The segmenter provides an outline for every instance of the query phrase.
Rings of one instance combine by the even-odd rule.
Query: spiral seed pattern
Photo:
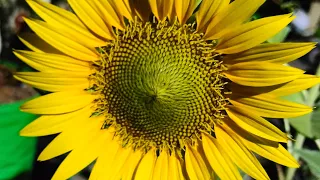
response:
[[[223,92],[224,80],[222,73],[223,68],[220,61],[215,59],[214,45],[202,40],[202,34],[196,33],[191,25],[181,27],[177,24],[170,25],[166,22],[144,24],[136,22],[135,24],[129,25],[124,33],[120,33],[116,42],[112,45],[104,47],[99,51],[102,56],[102,63],[96,66],[100,76],[96,78],[103,82],[95,85],[100,87],[103,98],[99,99],[100,103],[104,105],[98,109],[106,111],[114,119],[108,123],[115,123],[119,128],[124,138],[128,140],[137,139],[150,143],[157,146],[167,145],[175,147],[179,146],[182,141],[192,139],[196,134],[212,125],[214,119],[223,117],[222,112],[226,103]]]

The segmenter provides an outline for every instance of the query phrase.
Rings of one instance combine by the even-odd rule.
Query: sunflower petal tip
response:
[[[22,136],[27,136],[26,129],[26,127],[24,128],[23,129],[19,131],[19,135]]]
[[[37,161],[41,162],[45,161],[41,155],[41,153],[37,159]]]
[[[29,103],[30,102],[26,102],[20,106],[19,109],[19,110],[23,112],[27,112],[28,107]]]
[[[19,134],[20,136],[29,137],[37,137],[38,135],[32,133],[32,130],[31,132],[30,127],[29,129],[27,125],[26,127],[21,130],[20,130]]]
[[[296,17],[296,16],[291,14],[289,17],[290,20],[291,18],[291,21],[295,19]]]
[[[37,159],[37,161],[41,162],[51,159],[51,158],[46,157],[45,151],[46,152],[44,149],[40,154]]]
[[[293,168],[299,168],[300,166],[300,165],[295,159],[292,163],[291,165],[290,163],[290,167],[288,163],[288,167]]]

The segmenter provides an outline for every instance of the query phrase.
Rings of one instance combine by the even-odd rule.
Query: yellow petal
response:
[[[232,64],[244,62],[255,61],[265,61],[273,63],[284,64],[297,59],[304,55],[310,51],[315,47],[315,43],[264,43],[246,51],[235,54],[231,54],[226,56],[223,58],[223,62],[227,64]]]
[[[89,87],[89,82],[88,78],[89,74],[88,72],[77,72],[57,71],[52,71],[48,72],[22,72],[16,73],[14,77],[19,80],[35,87],[41,89],[54,92],[60,91],[73,90],[83,90]]]
[[[22,33],[19,36],[20,41],[24,44],[31,50],[37,52],[47,53],[62,54],[62,52],[56,49],[46,42],[40,38],[40,37],[33,33]]]
[[[103,120],[103,116],[94,118],[90,118],[89,116],[78,119],[78,122],[73,124],[73,125],[68,127],[60,134],[50,143],[46,147],[41,153],[38,158],[39,161],[44,161],[56,157],[72,150],[84,144],[88,144],[96,134],[96,133],[100,131],[102,123],[101,121]]]
[[[253,133],[252,134],[245,131],[232,123],[227,123],[228,127],[230,127],[230,131],[233,131],[233,133],[237,134],[239,139],[243,142],[246,147],[256,153],[270,160],[288,167],[298,168],[299,164],[281,144],[258,137]]]
[[[129,158],[126,162],[122,169],[123,174],[121,180],[132,180],[133,178],[134,172],[138,164],[141,159],[142,155],[142,152],[137,150],[131,154]]]
[[[23,78],[16,76],[14,76],[15,78],[16,79],[32,86],[36,88],[41,89],[46,91],[55,92],[64,91],[79,90],[83,90],[87,88],[88,88],[88,82],[82,84],[70,85],[61,85],[53,84],[41,83],[33,81],[27,80]]]
[[[320,78],[312,75],[304,74],[304,75],[293,81],[289,82],[285,84],[279,88],[275,89],[274,90],[269,92],[269,94],[279,96],[283,96],[295,93],[309,88],[315,85],[320,83]]]
[[[104,151],[101,152],[96,162],[90,175],[89,180],[95,180],[106,179],[107,175],[108,176],[109,171],[110,170],[105,168],[112,162],[110,162],[114,159],[117,152],[120,146],[119,145],[118,140],[117,138],[113,138],[114,134],[114,128],[109,126],[108,131],[112,136],[108,139],[107,139],[103,145]]]
[[[81,118],[82,119],[85,118],[89,118],[92,113],[92,111],[89,106],[70,113],[58,115],[43,115],[29,124],[20,131],[20,135],[23,136],[42,136],[54,134],[62,132],[63,130],[72,125],[79,122]]]
[[[271,95],[276,97],[283,96],[284,96],[296,93],[309,88],[315,85],[320,83],[320,78],[313,75],[303,74],[303,75],[296,79],[292,81],[286,83],[273,86],[263,87],[250,87],[250,89],[248,92],[248,87],[239,85],[234,83],[231,84],[231,90],[237,94],[245,95],[248,96],[252,96],[262,94],[266,94]]]
[[[105,45],[105,42],[101,40],[92,34],[73,13],[69,12],[68,11],[48,3],[43,2],[38,0],[35,1],[27,0],[27,2],[34,11],[45,21],[49,24],[53,25],[54,26],[59,27],[59,31],[62,31],[74,40],[80,43],[85,46],[92,47],[96,47]]]
[[[278,118],[287,118],[301,116],[310,113],[313,109],[305,105],[299,104],[284,100],[278,99],[272,96],[268,95],[260,95],[249,97],[244,97],[237,95],[233,95],[230,101],[236,108],[238,107],[252,111],[256,114],[263,117]]]
[[[169,154],[168,150],[165,150],[161,151],[159,156],[156,161],[155,166],[153,173],[153,180],[166,180],[170,179],[170,178],[168,174],[169,168]]]
[[[209,24],[204,37],[206,39],[212,40],[213,39],[219,39],[224,37],[225,36],[221,36],[226,32],[231,29],[233,29],[244,22],[248,20],[255,12],[265,1],[266,0],[235,0],[234,2],[229,5],[216,15]]]
[[[234,180],[238,179],[241,180],[242,178],[237,168],[232,162],[228,156],[223,151],[220,144],[218,143],[216,139],[206,134],[202,134],[202,144],[204,151],[205,154],[212,168],[217,174],[221,179],[228,180]]]
[[[276,34],[290,23],[295,17],[291,17],[291,13],[286,15],[282,15],[264,18],[247,23],[238,27],[236,27],[222,35],[223,37],[217,46],[217,52],[225,54],[231,54],[236,53],[247,50],[260,44]]]
[[[56,171],[53,177],[52,176],[52,180],[58,180],[67,179],[74,175],[80,171],[87,166],[97,158],[101,151],[105,150],[104,149],[102,145],[107,138],[109,134],[104,131],[105,130],[99,130],[98,128],[98,133],[94,133],[97,134],[92,138],[87,143],[75,148],[66,158],[61,164]]]
[[[191,16],[197,5],[196,0],[175,0],[174,3],[175,12],[177,16],[180,23],[181,24],[185,24],[186,22]]]
[[[300,165],[299,164],[289,152],[288,152],[280,143],[278,147],[267,146],[262,144],[258,144],[248,141],[245,142],[247,147],[254,152],[270,160],[282,165],[293,168],[299,168]]]
[[[185,158],[186,168],[187,173],[190,179],[197,180],[206,180],[210,179],[210,171],[209,173],[208,168],[206,165],[199,152],[194,148],[189,145],[187,145],[186,148]]]
[[[202,0],[200,7],[196,14],[197,26],[197,31],[201,32],[205,31],[208,25],[209,22],[213,20],[214,16],[222,10],[226,8],[230,2],[230,0],[213,0],[215,1],[209,0]]]
[[[152,12],[155,16],[159,20],[161,21],[165,19],[172,10],[174,1],[172,0],[149,0],[149,2]]]
[[[54,30],[56,28],[44,22],[36,20],[30,20],[25,18],[26,23],[27,23],[32,30],[42,39],[54,47],[62,52],[75,58],[83,60],[92,61],[99,59],[98,54],[91,50],[61,34]]]
[[[80,0],[68,0],[68,2],[71,7],[75,12],[84,24],[85,23],[88,28],[100,36],[106,39],[112,40],[114,38],[112,33],[94,8],[92,7],[88,1]]]
[[[182,168],[181,159],[177,156],[175,151],[174,150],[171,154],[171,156],[169,158],[169,171],[168,173],[172,180],[183,180],[185,179],[183,175]]]
[[[30,51],[17,50],[13,52],[18,58],[22,60],[29,65],[39,71],[52,71],[57,70],[76,71],[80,71],[89,72],[90,70],[90,64],[91,63],[82,61],[66,56],[57,54],[45,53],[36,52]]]
[[[111,179],[109,180],[117,179],[121,179],[122,176],[125,171],[123,168],[125,168],[125,162],[129,160],[131,155],[133,154],[133,152],[131,148],[127,148],[121,147],[120,144],[117,152],[113,159],[110,159],[110,163],[104,168],[108,169],[108,170],[105,175],[104,174],[105,179]]]
[[[261,137],[272,141],[283,142],[287,142],[288,139],[286,134],[284,133],[272,124],[263,118],[257,115],[252,112],[245,109],[239,107],[229,106],[228,105],[228,109],[226,111],[229,117],[230,118],[239,126],[246,131]]]
[[[277,64],[265,62],[246,62],[242,63],[238,63],[231,66],[228,69],[224,74],[228,77],[227,78],[236,83],[241,85],[248,86],[259,87],[270,86],[285,83],[296,79],[300,77],[304,72],[302,70],[288,66]]]
[[[241,169],[246,173],[252,177],[256,179],[269,179],[268,175],[267,174],[259,162],[256,158],[244,145],[240,140],[232,131],[228,130],[226,126],[223,127],[223,129],[218,125],[216,126],[215,127],[215,132],[217,139],[218,143],[220,144],[223,149],[224,152],[228,154],[232,161]]]
[[[133,21],[133,14],[132,9],[131,9],[129,0],[112,0],[117,9],[117,10],[119,13],[127,18],[129,19],[127,20]]]
[[[91,95],[91,94],[84,91],[67,91],[63,92],[59,92],[46,95],[40,97],[33,100],[27,102],[21,106],[21,111],[37,114],[58,114],[70,112],[80,109],[90,104],[96,97],[95,95]]]
[[[138,166],[136,172],[134,179],[137,180],[148,180],[152,179],[152,177],[156,160],[156,153],[155,149],[151,149],[151,151],[150,149],[146,155],[145,154]]]
[[[118,15],[118,14],[113,5],[113,2],[109,0],[97,0],[93,1],[88,1],[89,3],[93,3],[97,9],[103,21],[107,24],[111,25],[121,30],[125,29],[124,28],[124,26],[122,18],[119,18],[123,16]]]

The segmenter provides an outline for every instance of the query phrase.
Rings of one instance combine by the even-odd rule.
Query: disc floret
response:
[[[107,43],[107,45],[98,49],[101,59],[95,65],[95,73],[91,75],[93,84],[90,89],[95,91],[101,95],[96,101],[97,107],[95,112],[106,116],[105,128],[111,125],[116,126],[116,134],[122,139],[123,145],[131,145],[135,148],[165,147],[170,148],[183,148],[185,142],[197,139],[199,133],[203,131],[210,132],[214,123],[224,117],[224,111],[227,101],[224,95],[224,87],[226,82],[222,72],[224,68],[218,54],[214,50],[214,44],[205,41],[202,34],[196,32],[194,26],[190,24],[180,26],[177,21],[171,24],[167,21],[141,22],[137,20],[128,25],[124,31],[118,31],[116,40]]]

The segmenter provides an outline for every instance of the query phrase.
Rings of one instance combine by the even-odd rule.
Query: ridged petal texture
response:
[[[173,6],[174,0],[149,0],[149,2],[152,12],[157,18],[159,20],[164,20],[169,14],[170,11],[171,13]]]
[[[88,2],[90,1],[78,0],[68,0],[68,2],[77,15],[81,20],[90,30],[94,32],[98,35],[106,39],[112,39],[114,38],[112,32],[99,15],[97,10],[95,6],[94,7]]]
[[[243,63],[238,63],[231,66],[229,68],[225,73],[228,78],[229,79],[238,84],[247,86],[258,87],[262,87],[275,85],[285,83],[296,79],[300,77],[305,71],[295,68],[272,63],[264,62],[245,62]]]
[[[277,142],[267,140],[263,138],[258,137],[255,133],[251,132],[253,133],[246,132],[238,126],[233,122],[231,121],[227,121],[226,123],[229,128],[233,133],[233,134],[237,134],[237,136],[244,144],[247,148],[256,153],[266,158],[275,162],[286,166],[295,168],[299,167],[299,164],[281,144]]]
[[[170,179],[169,172],[169,157],[170,155],[168,150],[163,150],[160,154],[156,161],[156,163],[154,169],[153,176],[152,174],[153,180],[168,180]]]
[[[219,43],[217,47],[217,52],[227,54],[231,54],[236,53],[247,50],[256,46],[270,38],[278,33],[282,29],[288,25],[294,18],[290,16],[293,14],[288,14],[286,15],[282,15],[271,17],[264,18],[247,23],[228,31],[224,34],[222,39]]]
[[[152,149],[148,151],[146,155],[145,154],[138,166],[136,172],[135,179],[149,180],[152,179],[155,165],[157,158],[155,149]]]
[[[103,46],[105,42],[95,36],[87,30],[87,29],[78,18],[77,16],[70,12],[66,10],[61,9],[53,5],[38,0],[34,1],[29,0],[27,1],[30,6],[39,16],[49,24],[53,25],[54,26],[59,27],[60,32],[66,34],[73,39],[78,42],[88,46],[90,47]],[[83,38],[78,38],[78,37],[82,37]]]
[[[217,140],[210,135],[206,134],[202,134],[202,142],[204,151],[207,158],[212,168],[217,174],[221,179],[232,180],[241,180],[242,178],[237,168],[234,164],[229,157],[224,154],[225,153],[220,145]]]
[[[231,99],[230,102],[236,107],[238,107],[249,110],[260,116],[264,117],[277,118],[281,118],[279,117],[286,118],[295,117],[310,113],[312,110],[312,108],[305,105],[295,103],[277,98],[274,97],[269,95],[259,95],[250,97],[246,97],[234,95]]]
[[[252,152],[249,151],[246,147],[236,135],[236,134],[231,132],[226,126],[223,128],[218,125],[216,126],[215,127],[215,131],[217,138],[218,143],[221,144],[222,149],[223,147],[224,152],[228,154],[235,164],[246,173],[252,177],[256,179],[270,179],[261,165]]]
[[[186,148],[185,158],[186,164],[186,170],[190,179],[199,180],[203,180],[210,179],[210,173],[206,164],[204,160],[200,154],[201,153],[197,151],[197,149],[189,145],[187,145]]]
[[[171,156],[169,158],[169,171],[168,173],[169,177],[173,180],[184,180],[185,178],[183,174],[182,167],[183,169],[181,160],[175,151],[174,150],[171,154]]]
[[[202,2],[196,14],[197,26],[197,30],[201,32],[206,30],[208,23],[210,23],[210,21],[214,20],[216,14],[218,14],[218,13],[226,8],[230,2],[230,0],[213,0],[215,1],[209,0],[202,0]]]
[[[27,136],[42,136],[54,134],[62,132],[62,131],[75,123],[77,123],[82,122],[83,118],[89,118],[91,114],[91,110],[89,106],[67,114],[55,115],[43,115],[29,124],[20,131],[20,135]]]
[[[93,61],[98,59],[98,55],[91,49],[84,46],[84,45],[77,42],[73,39],[70,39],[64,34],[59,33],[55,26],[49,24],[42,21],[36,20],[30,20],[25,18],[25,21],[34,32],[42,39],[55,48],[64,53],[75,58],[78,58],[82,60]]]
[[[43,161],[56,157],[72,150],[79,146],[83,146],[83,145],[88,143],[91,138],[97,134],[94,133],[97,133],[96,128],[100,126],[101,128],[102,119],[101,117],[97,118],[89,119],[88,116],[83,116],[82,118],[78,119],[77,123],[73,124],[73,126],[69,126],[63,130],[63,132],[58,135],[41,153],[38,158],[39,161]],[[82,141],[78,141],[78,139],[82,139]]]
[[[287,142],[288,139],[286,134],[281,131],[276,127],[266,120],[255,114],[251,112],[239,107],[235,108],[234,106],[229,106],[228,110],[226,110],[227,113],[230,118],[239,126],[245,130],[256,135],[269,140],[283,142]]]
[[[51,71],[47,72],[20,72],[15,74],[15,78],[25,83],[33,86],[37,88],[53,92],[77,90],[83,90],[89,87],[88,75],[91,73],[87,72],[84,73],[82,72],[57,71]]]
[[[111,25],[119,29],[124,29],[124,23],[122,17],[122,15],[113,7],[115,6],[112,0],[108,0],[100,1],[102,0],[98,0],[94,1],[88,1],[92,7],[94,7],[96,12],[98,13],[101,18],[107,25]]]
[[[222,10],[218,13],[216,15],[211,21],[208,25],[206,30],[205,37],[207,39],[218,39],[223,37],[224,38],[222,35],[226,33],[229,30],[235,27],[236,26],[238,26],[248,20],[255,12],[265,1],[266,0],[249,0],[251,1],[243,0],[235,0],[235,1]],[[233,31],[236,32],[238,31]]]
[[[92,101],[97,97],[85,91],[77,90],[79,91],[66,91],[49,94],[38,98],[27,102],[21,106],[21,110],[25,112],[37,114],[59,114],[66,113],[81,109],[82,108],[92,103]]]
[[[22,33],[19,37],[20,41],[27,47],[31,50],[35,52],[47,53],[62,54],[62,52],[58,50],[51,45],[47,43],[48,42],[42,40],[39,36],[33,33]]]
[[[284,64],[297,59],[304,55],[315,47],[315,43],[266,43],[259,45],[246,51],[234,54],[227,55],[224,59],[224,63],[229,64],[233,64],[237,63],[246,62],[258,61],[258,62],[262,61],[280,64]]]
[[[243,86],[238,84],[233,83],[231,86],[232,91],[236,94],[240,94],[244,96],[252,96],[262,94],[266,94],[277,97],[282,96],[288,95],[299,92],[305,89],[307,89],[319,83],[320,83],[320,78],[313,75],[303,74],[305,75],[302,75],[298,78],[292,81],[285,83],[279,84],[274,86],[260,87],[250,87],[250,91],[246,90],[247,86]]]
[[[174,7],[176,15],[180,23],[181,24],[185,24],[186,22],[190,17],[195,9],[197,4],[196,5],[196,0],[175,0],[174,3]]]
[[[209,180],[217,176],[223,180],[238,180],[242,179],[238,168],[256,180],[269,180],[268,176],[254,153],[282,165],[297,168],[299,164],[281,144],[288,142],[288,136],[264,118],[289,118],[303,115],[312,111],[312,107],[283,100],[281,97],[304,90],[320,83],[320,77],[304,74],[304,71],[285,65],[306,54],[315,47],[315,43],[264,43],[287,26],[295,17],[290,14],[267,17],[251,21],[251,17],[266,0],[89,0],[68,0],[72,12],[38,0],[25,0],[42,20],[24,18],[27,24],[33,32],[22,34],[18,37],[30,50],[14,50],[14,54],[38,72],[18,72],[13,76],[20,81],[51,93],[30,101],[21,106],[21,111],[42,115],[20,131],[20,135],[33,137],[57,134],[55,138],[41,153],[37,160],[44,161],[69,153],[52,178],[54,180],[68,179],[93,162],[94,164],[89,180],[133,180]],[[139,58],[145,60],[144,53],[135,44],[118,52],[108,50],[121,44],[140,41],[148,44],[149,40],[146,34],[168,30],[160,39],[165,43],[167,37],[177,36],[179,41],[191,33],[189,45],[196,48],[198,41],[190,40],[201,36],[200,43],[208,45],[208,51],[221,59],[221,67],[215,75],[228,79],[221,86],[212,88],[220,88],[224,105],[219,116],[206,115],[208,122],[203,129],[198,129],[189,138],[181,139],[173,146],[145,144],[142,138],[132,146],[127,130],[122,128],[123,124],[119,124],[113,114],[108,114],[113,102],[100,101],[107,95],[105,86],[97,88],[95,83],[104,83],[108,62],[120,61],[122,54],[131,54],[129,60],[139,53]],[[167,59],[180,57],[180,53],[194,53],[178,49]],[[153,24],[145,32],[130,34],[147,24]],[[168,47],[164,47],[159,58],[165,62]],[[183,33],[179,30],[173,31],[170,26],[188,30]],[[170,69],[160,70],[163,73],[172,73]],[[181,48],[189,44],[181,41]],[[105,109],[99,109],[102,104],[107,104]],[[213,66],[205,67],[215,72]],[[143,144],[142,148],[134,147],[138,144]],[[141,81],[142,86],[150,86]],[[184,64],[183,60],[176,65]],[[109,119],[114,123],[107,124]],[[176,74],[180,77],[186,74]],[[189,73],[188,69],[182,73]]]
[[[90,64],[89,62],[85,62],[77,59],[72,58],[68,56],[57,54],[44,53],[28,51],[17,50],[13,52],[16,56],[32,67],[39,71],[45,72],[46,71],[70,71],[83,72],[84,75],[88,75],[88,72],[90,72],[90,67],[89,69]]]

